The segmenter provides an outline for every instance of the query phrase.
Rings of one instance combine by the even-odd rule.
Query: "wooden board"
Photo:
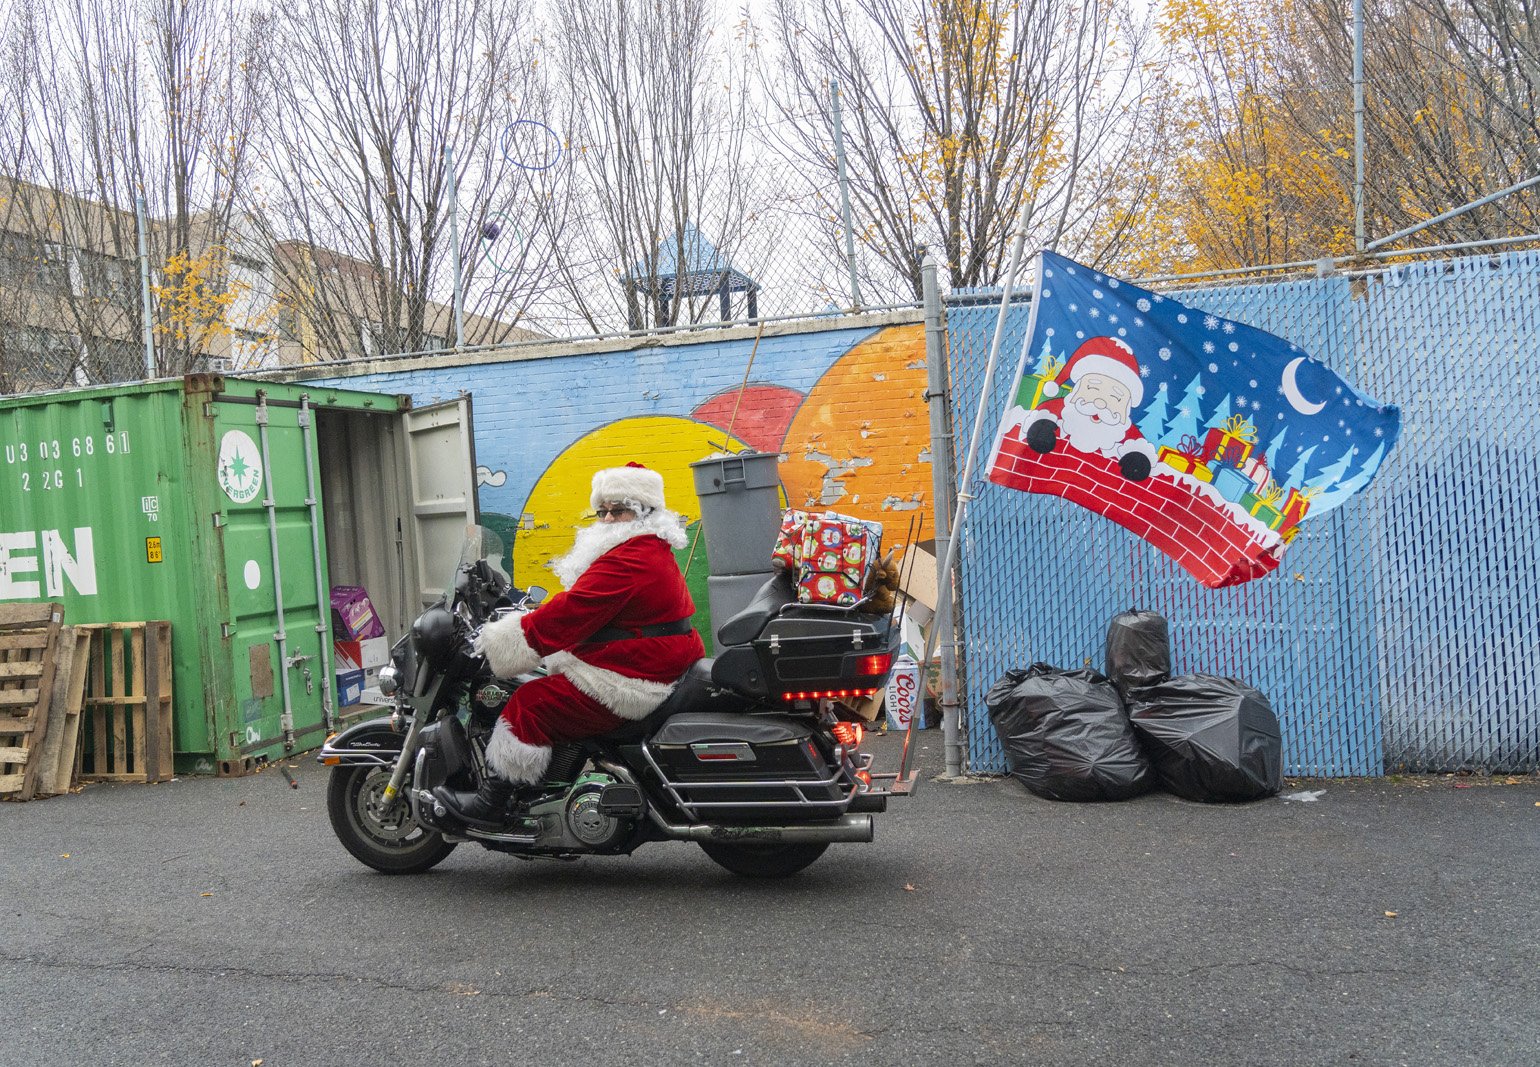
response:
[[[43,746],[36,790],[38,796],[67,793],[73,784],[76,755],[89,658],[89,634],[79,628],[66,626],[60,632],[49,723]]]
[[[0,604],[0,795],[30,801],[35,794],[48,729],[57,657],[58,640],[64,610],[61,604]]]

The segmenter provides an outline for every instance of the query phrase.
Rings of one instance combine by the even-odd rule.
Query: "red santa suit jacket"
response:
[[[572,586],[529,613],[507,617],[484,627],[480,646],[497,675],[507,677],[533,668],[543,657],[549,670],[565,675],[574,686],[625,719],[642,719],[661,703],[690,666],[705,655],[703,642],[693,628],[682,634],[644,636],[640,628],[689,619],[696,609],[667,541],[651,533],[641,533],[606,551],[584,570]],[[606,627],[630,632],[635,635],[605,641],[597,636]]]

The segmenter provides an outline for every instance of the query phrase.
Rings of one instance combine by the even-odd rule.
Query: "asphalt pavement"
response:
[[[1032,797],[1010,779],[926,783],[880,818],[874,844],[836,846],[800,877],[772,884],[743,881],[716,867],[692,844],[652,844],[631,857],[527,862],[463,845],[431,874],[391,879],[360,866],[334,841],[324,810],[324,771],[307,760],[293,760],[296,789],[275,768],[241,779],[189,778],[158,786],[96,785],[70,796],[0,807],[0,1066],[507,1064],[719,1064],[1492,1065],[1540,1064],[1540,780],[1437,779],[1290,782],[1284,797],[1241,806],[1200,806],[1159,793],[1121,804],[1060,804]],[[918,735],[920,767],[940,773],[940,735]],[[896,738],[875,738],[880,762],[897,763]]]

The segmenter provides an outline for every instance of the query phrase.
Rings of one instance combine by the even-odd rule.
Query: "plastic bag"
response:
[[[1183,675],[1130,691],[1127,696],[1130,719],[1166,790],[1188,799],[1209,802],[1251,801],[1276,794],[1281,786],[1281,736],[1278,722],[1266,695],[1238,680],[1208,675]]]
[[[1149,790],[1156,778],[1130,727],[1122,699],[1114,686],[1104,677],[1090,670],[1063,671],[1045,664],[1034,664],[1029,669],[1008,671],[985,695],[991,721],[1004,747],[1010,772],[1035,794],[1050,799],[1075,801],[1128,799]]]
[[[1171,675],[1172,661],[1168,624],[1164,617],[1155,612],[1131,610],[1115,616],[1109,623],[1106,636],[1105,657],[1106,675],[1125,695],[1130,688],[1163,681]]]

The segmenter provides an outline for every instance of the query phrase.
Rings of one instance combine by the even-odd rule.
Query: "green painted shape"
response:
[[[706,540],[703,525],[698,521],[687,527],[688,540],[684,548],[675,550],[676,561],[685,577],[686,584],[696,608],[690,622],[703,639],[708,655],[716,655],[715,639],[710,609],[708,590],[709,569],[707,565]]]

